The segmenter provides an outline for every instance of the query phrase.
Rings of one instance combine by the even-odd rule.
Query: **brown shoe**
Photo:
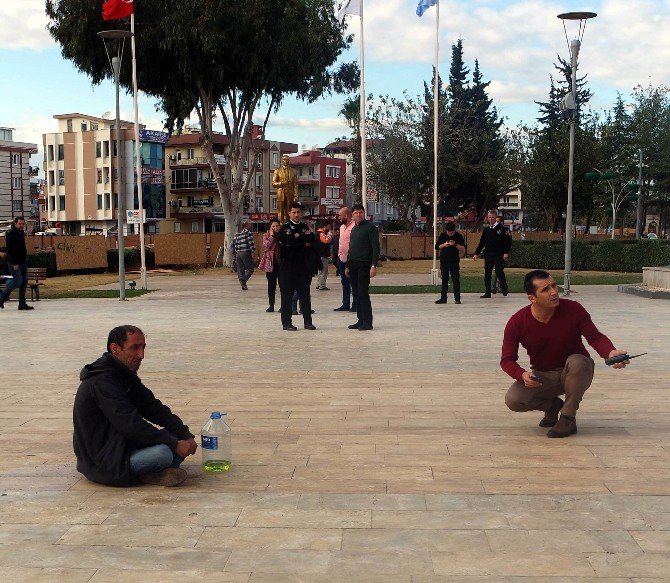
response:
[[[565,402],[559,397],[555,397],[549,410],[545,414],[543,418],[539,423],[539,427],[552,427],[558,422],[559,418],[559,414]]]
[[[169,467],[159,472],[140,475],[138,479],[141,483],[169,487],[177,486],[185,481],[187,477],[187,473],[184,469]]]
[[[571,417],[561,414],[557,423],[548,431],[547,436],[550,438],[564,438],[576,433],[577,429],[576,421],[575,417]]]

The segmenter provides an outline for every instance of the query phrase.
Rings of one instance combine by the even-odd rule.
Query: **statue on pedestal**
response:
[[[283,155],[281,166],[274,171],[272,182],[272,186],[277,189],[277,210],[279,221],[283,224],[288,221],[290,204],[298,200],[298,179],[296,171],[289,167],[289,159],[288,155]]]

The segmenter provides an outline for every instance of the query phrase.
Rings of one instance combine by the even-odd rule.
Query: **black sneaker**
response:
[[[486,294],[486,293],[482,295],[479,297],[482,299],[488,298],[491,298],[491,294]]]
[[[35,308],[32,306],[30,306],[26,304],[27,305],[19,305],[18,310],[32,310]]]
[[[433,303],[438,304],[445,304],[447,303],[447,299],[443,298],[440,298]]]
[[[456,299],[454,303],[460,305],[462,303],[460,299],[457,300]]]
[[[348,311],[351,309],[347,306],[342,305],[342,306],[339,307],[334,309],[333,311]]]
[[[309,330],[315,330],[317,329],[315,325],[311,324],[305,324],[304,327],[304,329]]]
[[[271,306],[266,309],[266,312],[274,312],[274,308],[275,307]]]
[[[373,326],[372,325],[363,323],[364,324],[359,325],[358,330],[361,331],[373,330]]]
[[[284,325],[283,328],[284,331],[297,331],[297,327],[296,327],[293,325]]]
[[[348,329],[359,329],[361,325],[361,323],[359,322],[355,322],[357,323],[348,326]]]

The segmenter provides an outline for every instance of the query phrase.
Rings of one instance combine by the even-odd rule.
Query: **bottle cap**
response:
[[[221,413],[217,411],[218,412],[212,412],[210,416],[211,419],[221,419],[222,415]]]

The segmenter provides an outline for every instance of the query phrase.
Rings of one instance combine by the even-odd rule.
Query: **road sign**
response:
[[[126,211],[126,224],[139,224],[146,221],[146,210],[143,211],[144,214],[141,221],[141,216],[139,210],[130,209]]]

